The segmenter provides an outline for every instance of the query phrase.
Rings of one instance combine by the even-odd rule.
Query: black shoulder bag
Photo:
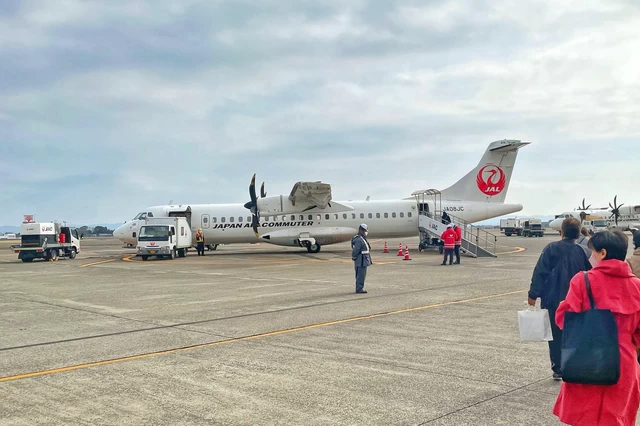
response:
[[[562,337],[561,362],[562,380],[568,383],[574,383],[598,385],[613,385],[617,383],[620,377],[620,353],[618,341],[618,330],[613,313],[609,310],[597,309],[592,294],[587,272],[584,272],[585,283],[590,303],[590,309],[582,313],[566,312]]]

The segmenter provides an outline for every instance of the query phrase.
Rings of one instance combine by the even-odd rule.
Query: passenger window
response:
[[[372,216],[373,218],[372,213],[368,213],[368,218],[372,218]]]
[[[354,213],[352,213],[352,219],[356,219],[356,214]]]
[[[203,220],[203,224],[207,224],[208,223],[208,219],[205,215],[205,217],[203,217],[202,222]]]
[[[319,213],[317,216],[317,220],[320,221],[321,220],[321,216]]]
[[[311,220],[309,221],[313,220],[313,215],[308,215],[308,220]]]
[[[330,216],[329,214],[326,214],[325,217],[326,220],[329,220]]]
[[[243,217],[238,217],[238,222],[243,222]]]
[[[234,217],[230,217],[229,220],[229,222],[233,223],[234,221]]]
[[[404,218],[404,213],[402,212],[400,212],[400,218]]]
[[[361,219],[364,219],[365,216],[364,213],[361,213],[360,216]]]
[[[384,218],[388,218],[389,217],[388,213],[384,213]]]
[[[412,217],[412,213],[410,212],[408,212],[407,215],[407,217],[411,218]]]
[[[251,222],[252,221],[251,216],[248,216],[247,218],[247,222]]]
[[[291,220],[295,221],[293,220],[295,220],[295,215],[291,215]]]
[[[339,219],[339,215],[338,214],[334,214],[334,219],[337,220]]]
[[[300,221],[303,221],[304,219],[304,215],[300,215],[299,218]]]
[[[224,223],[225,223],[225,219],[227,219],[225,217],[221,217],[221,222]]]
[[[213,223],[217,223],[217,217],[212,217],[212,221]]]
[[[381,217],[380,213],[376,213],[376,218],[380,218]]]
[[[394,211],[392,214],[392,218],[396,218],[396,214]]]
[[[347,214],[345,214],[347,213],[343,214],[343,219],[347,219]]]

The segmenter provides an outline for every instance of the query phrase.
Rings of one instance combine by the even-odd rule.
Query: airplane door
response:
[[[209,228],[210,219],[210,215],[208,214],[203,214],[201,217],[201,228],[205,229]]]

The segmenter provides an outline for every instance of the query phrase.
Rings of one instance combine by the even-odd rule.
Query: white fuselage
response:
[[[272,216],[261,216],[258,231],[260,236],[256,237],[251,226],[251,213],[241,204],[199,204],[191,205],[191,228],[194,233],[194,243],[196,230],[201,227],[207,244],[268,243],[286,246],[298,246],[296,240],[302,236],[310,236],[323,245],[343,242],[351,239],[362,222],[369,226],[369,238],[404,238],[418,235],[419,208],[415,199],[402,200],[338,202],[354,208],[351,210],[331,211],[316,209],[301,213]],[[520,211],[523,206],[516,204],[442,201],[442,209],[450,215],[471,223]],[[129,244],[135,244],[139,226],[145,220],[135,220],[122,226],[113,233],[117,238]],[[155,217],[164,216],[178,207],[164,206],[155,206],[147,209]],[[430,211],[434,211],[433,202],[427,202]]]

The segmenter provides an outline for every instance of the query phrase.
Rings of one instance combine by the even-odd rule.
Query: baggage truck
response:
[[[9,247],[13,252],[18,254],[18,258],[24,262],[31,262],[35,259],[42,259],[50,261],[56,261],[63,256],[71,259],[75,259],[77,254],[80,253],[80,238],[76,229],[56,222],[24,222],[21,226],[21,241],[19,245],[13,245]]]
[[[139,256],[144,260],[148,260],[149,256],[166,257],[173,260],[176,256],[185,257],[190,247],[192,247],[192,233],[185,217],[164,217],[162,218],[147,218],[141,225],[137,237],[137,256]]]
[[[505,219],[501,219],[500,224],[500,230],[504,232],[506,236],[510,236],[514,234],[520,236],[522,235],[523,227],[521,220],[517,218],[507,218]]]

